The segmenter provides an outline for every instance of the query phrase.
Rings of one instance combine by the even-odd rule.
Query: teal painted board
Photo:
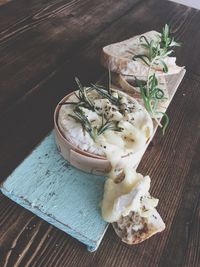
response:
[[[100,208],[100,202],[103,196],[104,177],[82,172],[69,165],[58,152],[55,144],[53,131],[42,142],[14,171],[1,186],[1,190],[3,194],[48,222],[72,236],[88,246],[88,250],[92,251],[96,250],[105,232],[108,225],[101,217]]]

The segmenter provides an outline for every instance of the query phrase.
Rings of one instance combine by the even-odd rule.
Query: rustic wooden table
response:
[[[139,170],[143,173],[149,173],[152,178],[152,192],[154,196],[160,198],[159,210],[168,226],[164,232],[139,245],[132,247],[121,243],[110,226],[97,252],[89,253],[83,245],[66,234],[40,219],[0,194],[0,266],[49,266],[57,267],[66,266],[124,266],[151,267],[159,266],[164,267],[181,266],[196,267],[200,266],[200,132],[200,11],[167,1],[153,0],[146,1],[128,0],[119,1],[113,0],[102,1],[92,0],[48,0],[14,0],[5,2],[0,8],[0,148],[1,182],[26,157],[35,146],[53,127],[53,111],[58,100],[74,88],[73,77],[78,76],[84,82],[94,81],[100,77],[103,71],[99,61],[99,55],[103,46],[152,29],[160,30],[165,23],[170,23],[174,34],[184,45],[177,51],[178,65],[186,65],[187,73],[172,102],[168,111],[170,118],[170,125],[164,137],[158,132],[140,164]]]

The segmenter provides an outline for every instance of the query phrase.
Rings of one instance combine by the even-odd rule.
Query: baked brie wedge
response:
[[[137,100],[122,92],[114,89],[109,96],[104,89],[99,90],[94,87],[93,89],[89,87],[84,89],[84,93],[92,106],[80,102],[79,95],[79,91],[74,92],[67,100],[66,102],[62,103],[59,112],[57,122],[62,135],[76,147],[80,149],[84,152],[88,152],[96,156],[101,156],[106,158],[111,161],[121,159],[123,162],[123,157],[127,157],[131,154],[135,155],[132,157],[134,165],[138,163],[143,153],[149,139],[151,139],[153,132],[153,124],[150,116],[143,106],[138,103]]]

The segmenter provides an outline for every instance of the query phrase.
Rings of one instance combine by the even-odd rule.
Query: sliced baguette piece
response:
[[[164,230],[165,228],[165,224],[156,209],[156,207],[158,204],[158,199],[154,198],[149,194],[150,184],[151,180],[149,176],[142,177],[142,175],[135,173],[136,176],[141,179],[137,186],[132,189],[130,193],[121,196],[115,200],[114,210],[118,211],[119,214],[121,214],[120,218],[115,222],[113,224],[114,229],[117,234],[122,240],[124,242],[128,244],[136,244],[142,242],[150,237],[155,234]]]
[[[112,224],[115,231],[122,241],[130,245],[132,245],[140,243],[144,241],[157,233],[162,232],[165,228],[165,224],[156,209],[154,209],[152,213],[149,217],[143,217],[138,214],[138,213],[131,211],[128,216],[122,217],[121,216],[120,220]]]
[[[123,75],[127,75],[139,77],[147,77],[148,75],[149,68],[141,59],[133,60],[134,55],[144,54],[148,54],[147,49],[141,46],[141,42],[140,40],[141,36],[145,36],[149,40],[156,40],[160,37],[160,33],[156,31],[150,31],[143,34],[135,36],[121,42],[115,43],[109,45],[104,47],[102,53],[101,61],[104,67],[105,67],[111,71]],[[164,73],[162,69],[162,65],[153,66],[155,70],[158,75],[167,75],[179,73],[183,67],[176,66],[176,57],[167,57],[163,60],[168,67],[168,72]]]

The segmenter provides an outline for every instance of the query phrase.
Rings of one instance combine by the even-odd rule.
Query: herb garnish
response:
[[[96,137],[102,134],[107,130],[109,130],[121,132],[123,129],[120,127],[118,125],[119,122],[115,121],[111,121],[107,120],[104,124],[102,119],[102,125],[101,125],[98,130],[97,127],[93,127],[85,114],[78,106],[73,112],[74,112],[74,115],[71,114],[67,115],[71,117],[74,119],[82,125],[83,130],[86,130],[89,134],[91,138],[95,141]]]
[[[74,111],[73,110],[74,114],[75,115],[69,114],[68,116],[72,117],[74,119],[82,125],[83,130],[86,130],[89,134],[93,140],[95,140],[97,133],[96,128],[93,128],[90,122],[87,117],[86,117],[84,112],[78,107],[76,107]]]
[[[156,121],[161,128],[162,126],[163,135],[169,122],[169,119],[166,113],[157,111],[158,103],[166,99],[165,95],[163,90],[158,87],[158,81],[155,74],[154,67],[162,64],[163,72],[168,73],[168,67],[164,61],[166,57],[170,55],[174,52],[173,47],[182,45],[175,41],[174,37],[170,37],[170,27],[166,24],[163,28],[161,36],[158,35],[158,38],[155,40],[148,40],[145,35],[140,37],[141,46],[147,49],[147,54],[134,55],[133,60],[135,60],[138,58],[142,60],[145,64],[149,66],[146,85],[141,81],[136,78],[136,84],[140,87],[141,96],[144,102],[145,106],[147,110]],[[161,124],[158,120],[157,117],[158,114],[162,114],[165,119],[165,122],[163,126]]]
[[[110,93],[108,91],[104,86],[96,85],[97,84],[92,84],[93,88],[102,96],[105,98],[106,98],[113,104],[117,106],[121,105],[120,104],[120,97],[118,93],[116,98],[115,96],[114,96]]]
[[[99,114],[97,115],[102,116],[102,123],[101,125],[98,129],[97,126],[93,127],[91,123],[88,119],[85,113],[82,109],[82,107],[86,108],[93,111],[96,111],[96,108],[93,102],[88,95],[88,91],[89,92],[93,90],[97,92],[98,94],[104,98],[108,99],[110,103],[115,105],[119,107],[121,105],[120,102],[121,97],[120,97],[118,93],[117,92],[117,97],[113,96],[110,84],[110,73],[109,76],[109,81],[108,88],[104,87],[105,86],[95,84],[91,84],[91,87],[85,87],[83,86],[78,78],[74,78],[79,88],[78,94],[75,94],[78,100],[78,102],[64,102],[59,104],[61,105],[65,105],[70,104],[74,105],[73,114],[68,114],[68,117],[69,116],[82,125],[83,130],[85,130],[90,136],[94,141],[98,136],[102,134],[106,131],[109,130],[121,132],[123,129],[117,125],[120,123],[118,121],[110,120],[109,119],[104,122],[104,115],[106,114]]]
[[[119,122],[117,121],[110,121],[108,120],[103,124],[102,125],[98,130],[98,135],[100,135],[106,131],[107,130],[111,130],[120,132],[124,129],[118,126]]]
[[[79,91],[78,96],[76,95],[80,101],[80,102],[84,104],[85,106],[86,107],[91,110],[94,110],[94,106],[92,102],[88,96],[87,94],[87,90],[86,87],[83,87],[80,81],[76,76],[75,79],[75,80],[79,88]]]
[[[88,93],[91,89],[90,87],[83,87],[80,81],[76,76],[75,79],[75,80],[77,84],[79,89],[78,94],[76,92],[74,93],[79,101],[77,102],[63,102],[58,105],[65,105],[72,104],[76,106],[83,107],[87,108],[87,109],[95,111],[94,110],[94,105],[91,99],[89,98]]]
[[[136,77],[136,81],[137,85],[140,89],[141,96],[144,102],[145,107],[152,117],[153,117],[160,127],[162,127],[163,133],[164,134],[169,122],[169,118],[167,114],[163,112],[157,111],[158,103],[166,99],[164,91],[160,88],[158,86],[158,81],[156,77],[155,73],[150,76],[148,82],[145,84],[144,84],[139,80]],[[157,117],[159,114],[162,114],[165,119],[165,122],[163,126],[161,124],[158,120]]]
[[[175,51],[172,48],[176,46],[180,46],[181,44],[175,41],[174,38],[169,36],[170,32],[169,26],[166,24],[163,28],[163,30],[161,36],[158,35],[158,38],[155,40],[148,40],[145,35],[140,37],[141,46],[147,49],[147,54],[134,55],[133,60],[135,60],[138,58],[140,59],[147,65],[151,68],[155,67],[155,65],[157,65],[161,64],[165,73],[168,72],[168,68],[164,60],[164,59]]]

